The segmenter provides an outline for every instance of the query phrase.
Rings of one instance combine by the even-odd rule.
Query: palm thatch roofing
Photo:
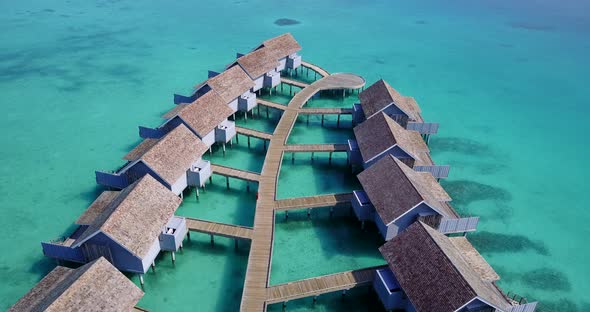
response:
[[[95,220],[80,236],[74,243],[72,247],[78,247],[92,237],[100,232],[105,234],[139,258],[143,258],[158,237],[162,229],[173,215],[182,200],[156,180],[151,175],[147,174],[139,180],[122,190],[107,206],[104,210]]]
[[[8,311],[13,312],[54,311],[64,312],[85,311],[93,312],[106,311],[130,311],[142,297],[144,293],[105,259],[101,258],[75,269],[58,266],[45,277],[13,306]]]
[[[240,66],[235,66],[226,70],[218,75],[207,80],[207,84],[216,92],[221,96],[225,103],[229,103],[253,87],[254,87],[254,82]]]
[[[181,124],[160,139],[146,139],[123,158],[129,161],[134,161],[141,160],[146,164],[167,183],[171,185],[177,181],[190,168],[191,164],[198,160],[208,148],[204,143],[187,128],[184,124]]]
[[[473,299],[477,297],[503,311],[507,311],[511,306],[509,302],[499,289],[490,281],[482,280],[481,276],[466,258],[461,249],[456,248],[449,238],[421,222],[416,222],[378,249],[388,263],[400,285],[418,312],[450,312],[455,311]]]
[[[201,137],[203,137],[212,131],[220,124],[233,114],[233,111],[221,97],[218,93],[212,90],[203,95],[193,102],[189,104],[178,104],[177,107],[163,116],[165,118],[171,119],[177,116],[183,120],[185,124]]]
[[[399,160],[391,155],[387,155],[359,174],[357,176],[371,202],[384,223],[387,224],[394,221],[419,204],[424,202],[444,216],[450,218],[457,218],[458,216],[456,212],[450,209],[448,205],[441,205],[441,203],[452,200],[449,196],[431,174],[426,172],[417,172],[410,168]]]
[[[382,78],[359,94],[359,98],[361,103],[362,108],[366,117],[370,118],[377,113],[392,104],[396,106],[408,116],[411,121],[422,121],[422,118],[420,114],[420,109],[415,100],[411,97],[407,97],[403,96],[386,82]]]
[[[96,219],[105,209],[108,205],[119,193],[119,191],[103,191],[77,220],[74,224],[83,225],[89,225],[93,223]]]
[[[280,65],[277,58],[272,50],[265,47],[262,47],[243,56],[237,59],[236,63],[237,62],[244,70],[250,77],[250,78],[254,80],[278,67]]]
[[[415,165],[433,165],[432,161],[429,155],[429,149],[419,133],[415,131],[405,129],[384,113],[378,113],[373,117],[363,122],[354,128],[354,131],[361,154],[365,162],[370,160],[392,147],[397,145],[415,160]]]
[[[299,44],[292,35],[291,33],[286,33],[281,35],[267,40],[263,42],[262,46],[271,49],[278,59],[283,58],[297,52],[301,50],[301,46]]]

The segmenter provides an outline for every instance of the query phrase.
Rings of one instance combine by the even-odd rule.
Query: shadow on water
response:
[[[453,199],[452,203],[459,213],[464,215],[469,213],[468,207],[475,202],[489,200],[495,204],[495,209],[483,213],[487,218],[500,220],[505,222],[513,216],[513,208],[509,204],[513,197],[511,192],[507,189],[478,182],[469,180],[443,180],[441,184],[447,192]]]

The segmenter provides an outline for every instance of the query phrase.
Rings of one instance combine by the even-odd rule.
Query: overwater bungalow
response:
[[[185,218],[173,216],[176,210],[182,201],[179,197],[149,175],[143,177],[121,191],[107,191],[101,194],[80,217],[75,223],[79,226],[69,237],[55,241],[42,243],[44,256],[71,262],[85,263],[104,257],[118,269],[122,271],[144,274],[150,267],[155,265],[155,259],[161,250],[175,252],[182,246],[182,242],[188,231]]]
[[[388,155],[392,155],[400,160],[408,166],[418,171],[423,171],[430,172],[436,178],[448,178],[449,166],[436,166],[430,156],[430,150],[418,132],[404,129],[390,117],[382,112],[369,119],[354,128],[355,140],[348,140],[347,152],[350,162],[353,167],[367,168],[380,159]]]
[[[535,312],[537,302],[527,303],[525,298],[509,297],[494,283],[500,278],[496,273],[465,237],[447,237],[423,222],[415,222],[402,233],[383,245],[379,250],[390,267],[377,271],[373,283],[374,288],[386,310],[400,310],[422,312],[457,312],[478,311],[501,312]]]
[[[386,114],[401,125],[404,129],[414,130],[424,135],[435,134],[438,130],[438,123],[425,123],[422,117],[420,108],[414,98],[402,95],[382,79],[372,85],[359,94],[360,103],[353,104],[353,121],[358,124],[377,115],[382,112]]]
[[[225,104],[221,96],[216,91],[210,91],[193,102],[189,104],[179,104],[161,117],[168,120],[156,130],[167,132],[182,124],[192,131],[211,151],[211,147],[214,143],[218,143],[222,145],[225,152],[225,144],[231,141],[236,136],[235,122],[228,119],[233,113],[232,109]]]
[[[274,54],[279,62],[279,66],[277,68],[278,71],[283,71],[286,69],[290,71],[296,69],[301,66],[301,62],[302,60],[301,56],[297,54],[301,49],[300,45],[290,33],[285,33],[285,34],[269,39],[265,41],[255,49],[267,48],[273,51]]]
[[[123,158],[128,162],[114,173],[108,172],[96,171],[96,180],[98,184],[119,189],[124,188],[147,174],[152,176],[175,194],[180,196],[187,186],[201,187],[211,175],[210,162],[202,159],[202,155],[207,151],[208,147],[183,124],[179,124],[165,135],[162,131],[157,135],[164,135],[160,137],[149,137],[144,140]]]
[[[448,203],[452,199],[429,172],[416,172],[392,155],[387,155],[376,162],[357,176],[364,190],[353,192],[352,206],[357,217],[364,225],[364,221],[374,221],[384,239],[388,241],[403,231],[411,224],[418,219],[424,220],[444,233],[464,233],[475,230],[479,218],[461,218]]]
[[[8,312],[60,311],[87,311],[91,312],[112,311],[132,311],[139,300],[143,297],[144,293],[126,277],[108,262],[105,258],[101,257],[76,269],[59,266],[54,269],[48,274],[10,308]]]
[[[192,96],[188,97],[177,95],[173,96],[175,104],[186,104],[194,102],[200,97],[212,90],[218,93],[222,100],[231,108],[234,113],[238,111],[246,112],[250,111],[257,105],[255,93],[251,92],[254,85],[253,81],[240,66],[234,66],[220,73],[209,71],[209,79],[202,83],[196,86],[195,91]]]
[[[236,61],[228,65],[228,69],[237,66],[241,67],[249,76],[254,82],[254,86],[251,92],[255,92],[263,88],[272,88],[280,84],[280,73],[278,69],[280,65],[274,51],[266,47],[262,47],[245,55],[238,54]]]

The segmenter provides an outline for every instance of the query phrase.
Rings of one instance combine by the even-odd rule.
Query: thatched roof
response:
[[[58,266],[47,275],[15,304],[8,311],[13,312],[53,311],[59,312],[87,311],[91,312],[108,311],[130,311],[142,297],[144,293],[105,259],[101,258],[75,269]]]
[[[416,161],[414,165],[432,165],[428,147],[418,132],[405,129],[384,113],[378,113],[373,117],[363,122],[354,128],[354,131],[360,151],[364,161],[368,161],[393,146],[397,145],[412,157]]]
[[[108,205],[119,193],[119,191],[103,191],[78,219],[75,223],[79,225],[88,225],[93,224],[95,220],[105,209]]]
[[[283,58],[297,52],[301,50],[301,46],[299,44],[291,34],[292,33],[285,33],[285,34],[269,39],[263,42],[262,46],[271,49],[278,59]]]
[[[145,163],[170,185],[174,183],[190,168],[191,164],[200,158],[207,149],[207,146],[183,124],[181,124],[160,139],[146,139],[133,150],[126,155],[124,159],[131,161],[141,160]]]
[[[168,114],[164,115],[165,118],[170,118],[177,116],[183,120],[192,130],[201,136],[205,136],[226,119],[233,114],[232,110],[216,91],[211,90],[200,97],[192,103],[188,104],[178,104],[179,108],[173,117]]]
[[[379,248],[380,251],[388,263],[400,285],[418,312],[450,312],[455,311],[474,298],[478,297],[492,305],[504,311],[510,308],[510,304],[497,287],[491,282],[482,280],[477,272],[464,257],[461,251],[455,247],[449,238],[427,225],[420,222],[415,222],[403,232]]]
[[[95,220],[89,227],[76,241],[73,246],[77,247],[99,232],[103,232],[136,256],[142,259],[159,235],[163,226],[167,223],[181,203],[181,199],[148,174],[139,180],[122,190]]]
[[[382,79],[381,79],[372,85],[359,94],[359,98],[365,115],[368,119],[391,104],[395,105],[407,115],[410,120],[421,121],[420,110],[415,100],[411,97],[403,97],[401,94]]]
[[[279,63],[273,51],[265,47],[263,47],[238,58],[236,62],[240,65],[253,80],[271,71],[279,66]]]
[[[235,66],[228,69],[216,76],[209,79],[207,83],[213,90],[217,92],[226,103],[229,103],[253,87],[255,86],[253,81],[240,66]]]
[[[424,202],[444,216],[451,218],[457,218],[457,213],[446,208],[450,206],[440,204],[441,201],[449,201],[450,197],[436,181],[430,173],[424,172],[417,172],[410,168],[399,160],[389,155],[382,158],[357,176],[375,209],[385,224],[392,222],[417,205]]]

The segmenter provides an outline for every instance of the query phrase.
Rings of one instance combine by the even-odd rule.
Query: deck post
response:
[[[245,111],[244,114],[244,119],[247,123],[247,118],[248,120],[247,115],[247,111]]]
[[[223,143],[222,146],[223,151],[223,155],[225,156],[226,148],[225,143]]]
[[[214,236],[212,233],[210,236],[210,242],[213,247],[214,244]]]
[[[240,134],[236,133],[236,144],[239,144],[239,135]]]
[[[155,273],[155,259],[152,263],[151,268],[152,268],[152,272]]]
[[[334,207],[332,207],[334,206],[330,207],[330,218],[332,218],[334,213]]]
[[[183,191],[179,194],[181,199],[183,199]]]
[[[292,85],[289,85],[290,90],[289,91],[289,95],[292,96]]]
[[[212,146],[209,146],[209,154],[212,155]]]
[[[329,155],[329,164],[331,165],[332,160],[332,156],[333,152],[330,152]]]
[[[270,107],[266,106],[266,118],[269,118],[269,108]]]
[[[172,251],[172,262],[174,265],[175,261],[175,253],[176,252]]]
[[[226,186],[228,190],[230,188],[229,183],[229,178],[230,177],[226,176]]]
[[[309,114],[307,114],[307,126],[309,126]]]
[[[231,149],[233,149],[233,139],[231,139],[229,140],[230,148]],[[237,137],[237,134],[236,135]]]
[[[190,231],[187,231],[187,240],[190,241]]]
[[[238,250],[238,240],[236,237],[234,244],[235,250]]]
[[[209,179],[210,183],[212,183],[212,176],[210,176]],[[203,186],[204,188],[204,185]]]
[[[198,200],[200,195],[199,192],[199,187],[197,186],[195,187],[196,195],[196,200]]]
[[[139,274],[140,285],[142,286],[144,285],[144,281],[143,274]]]
[[[308,208],[307,211],[307,215],[309,219],[311,216],[311,208]]]
[[[321,126],[324,126],[324,114],[321,114]]]
[[[245,181],[247,182],[247,192],[251,191],[250,190],[250,186],[249,181]]]
[[[340,118],[341,114],[338,114],[337,117],[337,128],[339,128],[340,120]]]
[[[294,158],[295,154],[293,151],[291,155],[293,156],[291,158],[293,164],[294,162],[295,156]]]
[[[251,145],[250,140],[250,136],[247,136],[248,149],[249,148],[250,148]]]
[[[285,210],[285,219],[288,219],[288,210]]]
[[[314,157],[314,152],[311,152],[311,160],[313,163]]]
[[[315,304],[319,296],[320,295],[315,295],[313,298],[313,304]]]
[[[346,296],[346,294],[347,290],[345,290],[347,289],[343,290],[342,295],[342,297]]]
[[[257,105],[257,113],[259,117],[260,115],[260,105]]]

